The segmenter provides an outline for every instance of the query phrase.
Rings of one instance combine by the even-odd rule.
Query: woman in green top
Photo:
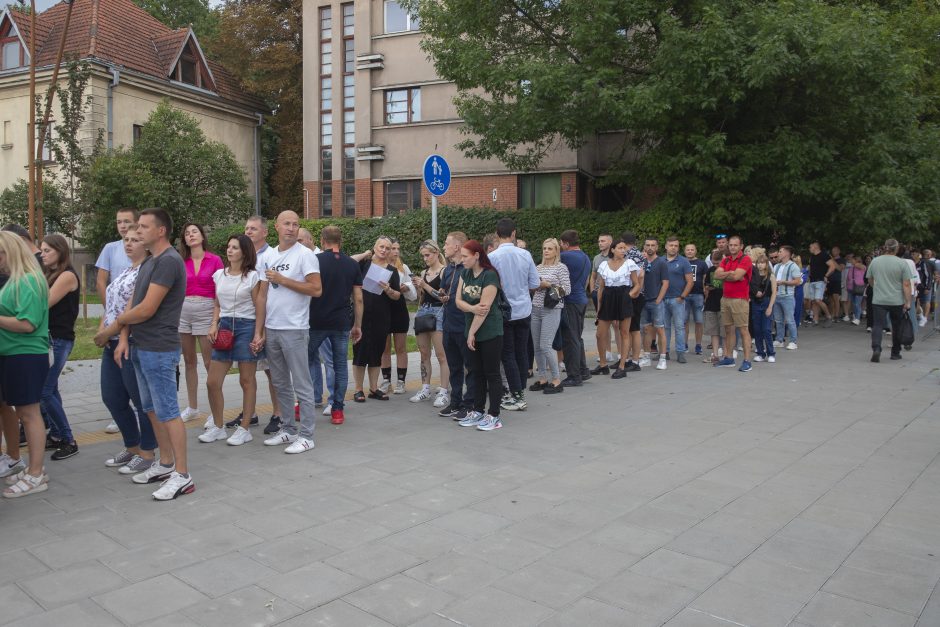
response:
[[[491,431],[502,427],[499,417],[502,388],[500,372],[503,338],[503,319],[501,310],[496,304],[500,283],[498,274],[488,259],[482,245],[474,239],[463,244],[461,255],[464,269],[458,286],[456,304],[459,309],[465,312],[466,322],[465,332],[470,353],[470,366],[475,376],[477,384],[475,389],[474,410],[459,422],[460,426],[474,426],[483,431]],[[489,413],[484,413],[487,393],[489,397]]]
[[[0,232],[0,271],[10,277],[0,292],[0,387],[6,404],[14,407],[17,417],[23,424],[27,439],[29,458],[29,467],[5,478],[8,486],[3,493],[3,497],[12,498],[46,490],[48,478],[43,469],[45,432],[40,410],[40,399],[49,368],[48,317],[48,289],[46,280],[36,260],[21,239],[13,233]]]

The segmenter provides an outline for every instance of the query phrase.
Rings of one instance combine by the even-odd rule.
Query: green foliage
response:
[[[556,143],[579,148],[603,131],[623,128],[623,143],[615,153],[606,178],[639,190],[660,189],[661,212],[677,215],[692,230],[735,230],[765,242],[820,237],[834,242],[878,240],[890,235],[910,240],[940,235],[940,178],[936,177],[937,118],[940,90],[937,67],[940,50],[940,7],[934,2],[915,0],[882,3],[738,0],[723,2],[660,2],[652,0],[493,0],[406,0],[402,3],[419,14],[426,36],[422,43],[441,77],[455,82],[459,90],[456,102],[468,138],[458,146],[474,158],[497,158],[513,169],[533,169]]]
[[[60,233],[68,235],[74,233],[74,225],[71,214],[63,197],[63,192],[54,181],[47,178],[43,184],[43,199],[41,203],[37,202],[37,209],[41,208],[43,213],[45,233]],[[0,193],[0,225],[10,223],[17,223],[24,226],[28,226],[28,185],[25,179],[18,179],[14,184]]]
[[[579,232],[582,248],[592,256],[597,253],[597,234],[610,233],[616,236],[626,230],[632,230],[640,240],[648,235],[663,238],[672,234],[678,235],[683,243],[696,243],[702,251],[706,245],[710,251],[709,234],[692,231],[672,216],[653,211],[637,214],[633,212],[599,212],[580,209],[524,209],[516,211],[503,211],[481,208],[440,207],[438,218],[438,238],[441,245],[449,231],[462,231],[472,239],[481,240],[488,233],[495,231],[496,222],[503,217],[513,218],[517,226],[517,236],[525,240],[536,259],[540,258],[541,242],[550,237],[558,237],[564,230],[573,229]],[[413,269],[421,267],[419,248],[421,242],[429,238],[431,229],[431,213],[428,208],[371,220],[348,218],[336,218],[300,221],[312,233],[315,241],[319,243],[319,232],[327,225],[339,226],[343,234],[343,249],[352,255],[370,249],[379,235],[395,237],[400,241],[403,260]],[[235,223],[218,228],[209,235],[210,246],[216,251],[223,250],[228,237],[233,234],[243,233],[244,223]],[[275,246],[278,238],[270,221],[268,243]]]
[[[174,29],[187,27],[191,25],[202,45],[204,39],[208,41],[217,32],[219,24],[218,12],[210,8],[209,0],[134,0],[134,2],[164,24]]]
[[[131,148],[98,155],[90,164],[82,200],[89,217],[83,228],[82,240],[90,249],[96,250],[115,237],[113,222],[117,208],[158,206],[170,211],[177,233],[184,222],[193,221],[211,228],[250,215],[253,204],[248,192],[245,176],[230,150],[223,144],[207,140],[193,117],[171,107],[165,100],[152,113],[143,127],[140,141]]]

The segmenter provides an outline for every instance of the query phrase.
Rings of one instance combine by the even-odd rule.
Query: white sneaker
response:
[[[380,385],[379,384],[379,389],[383,394],[387,394],[389,390],[392,382],[388,379],[383,379]]]
[[[735,360],[737,360],[738,356],[738,350],[740,349],[736,349],[732,351],[732,358]]]
[[[416,403],[428,400],[431,398],[431,393],[429,387],[423,386],[415,395],[410,398],[410,402]],[[400,393],[396,389],[396,393]]]
[[[651,366],[651,362],[650,358],[648,354],[644,354],[640,359],[639,361],[639,365],[641,368],[644,367],[649,367]]]
[[[502,428],[502,426],[500,418],[485,414],[478,425],[476,426],[477,430],[484,431],[490,431]]]
[[[405,391],[405,382],[401,380],[397,380],[395,384],[394,390],[394,394],[403,394]]]
[[[474,427],[479,425],[484,419],[484,414],[476,411],[472,411],[462,420],[458,421],[458,425],[462,427]]]
[[[858,318],[852,320],[852,324],[856,326],[859,326],[860,324],[860,319],[856,319]]]
[[[165,501],[172,500],[183,494],[189,494],[195,490],[195,486],[191,477],[186,477],[174,471],[152,495],[155,500]]]
[[[303,437],[298,437],[287,447],[286,447],[284,452],[288,454],[296,454],[305,452],[313,449],[315,445],[313,440]]]
[[[847,315],[846,315],[842,317],[842,321],[844,322],[848,322],[850,321],[850,317]]]
[[[769,357],[768,355],[767,362],[770,363],[775,363],[776,360],[774,355],[770,355]]]
[[[213,414],[209,414],[205,423],[204,424],[204,429],[207,430],[215,426]]]
[[[448,406],[450,403],[450,398],[448,390],[439,387],[433,405],[436,408],[442,408]]]
[[[181,413],[180,416],[183,422],[187,422],[197,417],[199,413],[197,408],[186,407]]]
[[[606,360],[609,364],[610,363],[614,361],[614,357],[613,355],[610,351],[606,351]]]
[[[157,481],[162,481],[168,478],[171,474],[175,472],[175,466],[169,468],[160,465],[158,461],[153,461],[149,468],[132,477],[132,482],[139,484],[145,484]]]
[[[126,464],[117,469],[120,474],[136,474],[147,470],[151,466],[152,462],[138,455],[136,455]]]
[[[719,359],[723,358],[724,356],[723,348],[721,347],[720,346],[717,350],[717,355]]]
[[[661,356],[656,367],[657,370],[665,370],[667,369],[667,365],[666,360],[664,356]]]
[[[921,314],[921,315],[918,316],[918,326],[923,327],[926,325],[928,320],[925,316]]]
[[[798,346],[795,342],[791,342],[787,344],[786,349],[789,350],[797,350]]]
[[[566,368],[564,362],[562,361],[563,362],[559,362],[559,368],[560,372],[566,372]]]
[[[775,341],[774,340],[773,345],[776,348],[780,348],[784,347],[784,343],[781,341]]]
[[[327,403],[329,404],[326,404],[322,413],[322,415],[328,416],[331,415],[332,407],[332,403]]]
[[[761,362],[765,361],[765,358],[760,356],[761,355],[754,355],[753,359],[751,360],[754,362]]]
[[[117,433],[119,432],[119,428],[115,421],[111,421],[105,428],[105,432],[110,433]]]
[[[290,433],[282,429],[268,439],[264,440],[264,444],[267,446],[275,446],[287,444],[291,444],[297,440],[298,436]]]
[[[198,436],[198,441],[205,443],[211,443],[220,440],[224,440],[228,438],[228,434],[224,427],[221,428],[214,425]]]
[[[21,471],[25,470],[26,466],[24,461],[22,458],[15,460],[5,454],[0,455],[0,477],[6,477],[15,475]]]
[[[253,440],[253,436],[251,435],[250,431],[240,426],[239,426],[231,436],[226,439],[228,445],[237,446],[242,445]]]

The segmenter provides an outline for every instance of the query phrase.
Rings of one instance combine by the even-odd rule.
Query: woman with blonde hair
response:
[[[381,365],[383,381],[379,388],[382,393],[387,394],[390,388],[395,395],[404,393],[408,362],[407,343],[407,337],[410,324],[410,318],[406,301],[416,301],[417,293],[412,282],[412,274],[410,269],[400,258],[400,243],[397,238],[391,237],[387,239],[391,242],[388,258],[390,265],[394,266],[400,279],[400,286],[399,291],[402,297],[391,303],[391,317],[390,332],[386,340]],[[396,357],[396,371],[397,377],[394,387],[391,386],[391,350],[393,341]]]
[[[56,448],[50,458],[55,461],[66,459],[78,454],[78,448],[73,436],[58,387],[59,376],[64,368],[75,342],[75,323],[78,316],[80,283],[78,275],[71,263],[71,251],[65,237],[59,234],[49,234],[42,240],[40,250],[49,290],[49,339],[52,352],[52,362],[43,388],[41,400],[41,411],[50,428],[46,448]]]
[[[443,345],[443,318],[444,304],[449,297],[442,288],[442,276],[445,265],[445,259],[437,243],[432,240],[425,240],[418,249],[427,267],[421,275],[413,277],[413,284],[417,291],[420,305],[415,317],[414,330],[421,357],[421,366],[422,388],[410,398],[410,402],[421,402],[431,398],[431,350],[432,344],[439,364],[440,382],[433,405],[436,409],[446,407],[450,402],[450,397],[448,392],[449,370]]]
[[[571,292],[569,271],[566,265],[560,262],[560,245],[557,239],[549,238],[544,241],[542,247],[542,261],[536,268],[541,282],[533,295],[530,331],[535,353],[537,381],[529,387],[529,391],[541,391],[545,394],[563,393],[557,356],[552,344],[561,322],[561,312],[564,306],[564,296]]]
[[[6,404],[13,407],[19,421],[23,424],[27,441],[29,458],[28,467],[6,478],[7,487],[2,494],[6,498],[14,498],[47,490],[49,477],[44,473],[43,462],[45,432],[40,410],[40,400],[49,369],[48,350],[49,294],[46,280],[38,263],[19,236],[9,232],[0,232],[0,272],[8,276],[7,281],[0,290],[0,387]]]

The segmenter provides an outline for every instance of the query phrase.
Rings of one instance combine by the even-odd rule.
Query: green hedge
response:
[[[574,229],[579,232],[583,249],[593,256],[597,251],[596,242],[598,233],[607,232],[616,235],[625,230],[633,230],[639,239],[650,235],[662,239],[671,234],[679,235],[683,244],[690,242],[698,244],[701,251],[703,245],[710,245],[708,234],[690,233],[683,229],[680,216],[658,213],[655,209],[642,212],[600,212],[581,209],[528,209],[505,211],[476,208],[442,207],[438,213],[438,231],[440,244],[450,231],[463,231],[471,238],[481,240],[486,233],[493,232],[497,221],[503,217],[511,217],[516,223],[518,237],[525,239],[537,261],[541,255],[541,242],[548,237],[557,237],[563,230]],[[421,242],[430,237],[431,212],[428,208],[401,214],[372,219],[334,218],[301,221],[302,225],[311,231],[315,241],[319,241],[319,232],[326,225],[336,225],[343,231],[344,251],[352,253],[369,249],[379,235],[394,236],[400,241],[403,259],[413,268],[420,267],[418,248]],[[243,222],[215,229],[208,238],[214,251],[223,251],[229,235],[243,232]],[[271,220],[269,224],[269,243],[274,245],[278,239]]]

